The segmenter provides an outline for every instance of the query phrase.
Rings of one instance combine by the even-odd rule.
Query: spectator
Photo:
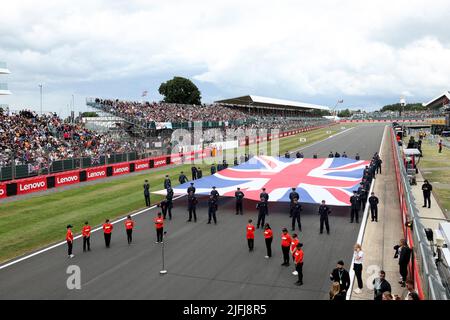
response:
[[[401,276],[401,280],[399,282],[403,288],[404,287],[406,286],[406,281],[408,273],[408,267],[411,257],[411,250],[408,245],[405,239],[401,239],[400,244],[395,246],[393,250],[396,250],[394,257],[399,259],[399,271]]]
[[[373,280],[374,290],[374,300],[382,300],[383,294],[385,292],[390,292],[391,290],[391,286],[387,280],[385,280],[385,271],[381,270],[379,273],[379,277]]]
[[[346,298],[345,294],[342,293],[340,289],[340,285],[339,282],[333,282],[332,286],[329,293],[330,300],[339,301],[345,301],[346,299]]]

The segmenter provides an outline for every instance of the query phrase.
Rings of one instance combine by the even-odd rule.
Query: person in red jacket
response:
[[[273,239],[273,233],[269,224],[267,222],[264,227],[264,235],[267,252],[267,255],[264,257],[267,259],[271,258],[272,254],[271,246]]]
[[[283,255],[283,263],[280,265],[284,266],[288,266],[290,265],[289,260],[289,256],[290,246],[292,241],[291,237],[288,233],[287,229],[283,227],[282,231],[281,240],[281,244]]]
[[[303,249],[303,245],[302,243],[298,243],[296,247],[296,251],[294,253],[294,258],[296,267],[296,271],[298,276],[298,280],[295,284],[299,286],[303,285],[303,271],[302,273],[303,267],[303,263],[304,253],[302,247]]]
[[[164,220],[161,214],[161,212],[158,212],[157,217],[154,218],[154,221],[156,229],[157,235],[157,239],[156,243],[163,243],[163,234]]]
[[[252,222],[252,219],[250,219],[249,221],[248,219],[248,224],[246,228],[246,236],[248,244],[249,250],[249,251],[253,251],[254,247],[254,242],[255,234],[254,236],[255,231],[255,227]]]
[[[128,244],[129,246],[132,242],[132,236],[134,225],[134,221],[132,220],[130,215],[128,215],[126,220],[124,224],[125,224],[126,231]]]
[[[68,258],[72,258],[75,256],[72,254],[73,246],[73,234],[71,229],[72,227],[73,226],[69,225],[67,227],[66,239],[68,247]]]
[[[292,256],[294,262],[295,264],[295,256],[294,254],[297,249],[297,245],[299,242],[298,236],[297,234],[293,234],[290,246],[290,252]],[[295,270],[291,273],[293,273],[293,275],[297,275],[297,271]]]
[[[107,219],[103,225],[104,234],[105,244],[108,249],[110,246],[112,230],[113,230],[113,225],[111,224],[109,219]]]
[[[90,251],[90,240],[91,228],[88,222],[86,220],[85,224],[82,229],[83,245],[83,252]]]

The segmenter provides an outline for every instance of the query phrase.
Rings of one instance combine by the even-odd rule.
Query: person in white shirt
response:
[[[364,253],[360,244],[356,244],[354,247],[354,257],[353,255],[354,261],[353,269],[355,273],[355,275],[357,280],[358,288],[353,291],[357,294],[359,294],[362,292],[363,284],[362,277],[362,273],[364,257]]]

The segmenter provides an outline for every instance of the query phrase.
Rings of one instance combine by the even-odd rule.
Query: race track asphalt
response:
[[[293,284],[298,278],[292,275],[293,267],[281,267],[282,257],[280,243],[281,228],[291,226],[286,204],[271,203],[266,222],[270,223],[274,232],[273,255],[272,259],[265,259],[265,247],[262,232],[257,229],[254,252],[248,252],[245,236],[245,227],[249,218],[256,220],[255,202],[246,202],[243,216],[234,215],[234,199],[219,199],[218,225],[207,225],[206,199],[202,198],[197,210],[198,223],[187,223],[186,198],[175,201],[172,221],[166,221],[165,229],[168,233],[165,239],[165,259],[167,275],[160,275],[162,256],[162,244],[155,244],[156,236],[152,220],[156,213],[156,208],[135,217],[134,243],[128,247],[123,222],[116,223],[112,238],[111,249],[105,249],[102,232],[96,232],[91,235],[92,252],[82,253],[82,243],[79,238],[74,244],[74,259],[67,259],[66,246],[60,246],[0,270],[0,299],[205,299],[270,300],[326,299],[331,284],[329,274],[338,260],[343,259],[348,269],[352,256],[352,249],[357,237],[360,225],[349,223],[349,209],[334,210],[330,217],[331,235],[319,234],[319,220],[314,206],[307,206],[303,212],[301,241],[304,245],[304,285],[300,288]],[[329,151],[346,151],[350,157],[359,152],[362,159],[370,159],[374,152],[378,152],[382,138],[384,125],[363,125],[302,150],[305,156],[310,158],[314,152],[321,157],[327,157]],[[80,266],[82,290],[68,290],[66,283],[68,277],[67,268],[72,265]],[[66,232],[63,225],[61,231],[62,240]]]

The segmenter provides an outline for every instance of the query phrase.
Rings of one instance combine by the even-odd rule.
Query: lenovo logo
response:
[[[19,184],[19,190],[22,191],[27,191],[42,188],[44,188],[46,185],[44,181],[40,181],[42,182],[38,182],[26,184],[25,185]]]
[[[59,184],[65,184],[74,182],[78,181],[78,176],[76,175],[72,176],[60,178],[58,176],[56,182],[59,186]]]
[[[147,163],[142,164],[136,165],[136,168],[134,169],[138,170],[145,169],[149,168],[149,164]]]
[[[114,169],[113,173],[116,174],[129,172],[129,168],[128,166],[126,167],[114,168]]]
[[[106,176],[106,171],[104,170],[101,171],[91,172],[88,173],[87,178],[94,178]]]

